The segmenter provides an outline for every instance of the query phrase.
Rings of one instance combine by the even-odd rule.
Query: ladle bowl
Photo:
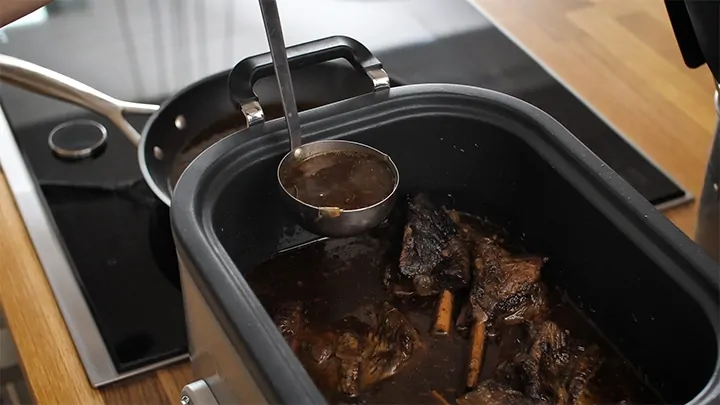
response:
[[[392,210],[399,181],[398,169],[389,156],[367,145],[343,140],[325,140],[302,145],[301,129],[290,72],[290,63],[282,32],[282,28],[276,0],[259,0],[274,71],[280,92],[290,143],[290,150],[278,165],[277,178],[285,204],[296,216],[300,225],[309,231],[321,236],[334,237],[346,237],[363,233],[382,223]],[[372,162],[382,164],[392,177],[392,187],[386,196],[389,183],[382,184],[381,179],[373,177],[373,166],[365,167],[368,172],[353,175],[371,181],[375,180],[382,194],[376,197],[371,190],[340,190],[336,184],[347,181],[350,185],[352,170],[358,168],[357,163],[347,161],[348,156],[340,157],[343,153],[350,155],[360,155]],[[359,45],[353,46],[352,41],[341,41],[329,50],[311,49],[302,60],[308,63],[343,50],[353,56],[349,60],[354,61],[364,69],[382,69],[380,63],[366,50],[358,52]],[[315,166],[317,170],[308,176],[299,165],[319,156],[338,154],[337,160],[322,168]],[[292,185],[298,194],[308,194],[308,199],[319,201],[323,200],[338,204],[337,196],[346,202],[345,206],[316,206],[292,194],[288,189]],[[348,178],[343,178],[343,165],[350,164]],[[319,187],[312,183],[318,180],[330,182]],[[308,182],[299,187],[293,182],[297,179]],[[257,103],[252,100],[251,109],[256,111]],[[326,175],[335,175],[336,179],[322,178]],[[285,173],[288,177],[288,185],[283,181]],[[294,177],[293,169],[297,169],[298,177]],[[307,192],[311,188],[318,188],[322,191],[315,190]],[[366,186],[355,183],[355,187]],[[301,61],[295,56],[296,64]],[[333,167],[340,172],[330,171]],[[383,70],[381,77],[387,77]],[[256,71],[259,66],[252,66]],[[317,174],[318,178],[310,179]]]
[[[285,155],[278,166],[277,179],[283,201],[287,207],[296,217],[300,225],[307,230],[319,236],[334,237],[348,237],[363,233],[381,224],[390,213],[395,203],[399,180],[399,172],[397,167],[388,155],[367,145],[351,141],[341,140],[323,140],[304,144],[300,149],[292,150]],[[284,173],[288,172],[292,166],[322,154],[344,152],[367,154],[381,159],[386,162],[393,178],[393,184],[392,191],[380,201],[365,207],[354,209],[343,209],[339,207],[324,207],[312,205],[295,197],[284,185]]]

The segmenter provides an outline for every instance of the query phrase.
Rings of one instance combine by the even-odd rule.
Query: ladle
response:
[[[277,179],[284,200],[289,209],[297,215],[301,226],[317,235],[332,237],[344,237],[356,235],[375,227],[385,220],[394,205],[399,179],[398,169],[390,157],[377,149],[357,142],[342,140],[322,140],[302,145],[301,130],[278,9],[276,0],[259,0],[260,7],[290,137],[290,150],[280,162],[277,172]],[[337,193],[341,188],[344,201],[331,206],[313,205],[313,201],[320,201],[325,197],[323,193]],[[311,191],[310,181],[316,188]],[[298,187],[299,182],[307,182]]]

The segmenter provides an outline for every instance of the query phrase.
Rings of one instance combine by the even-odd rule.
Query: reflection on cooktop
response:
[[[63,240],[74,264],[76,274],[118,371],[124,371],[140,366],[184,354],[187,347],[182,298],[178,281],[178,270],[170,230],[168,208],[155,197],[141,178],[127,185],[106,187],[40,184],[57,225],[63,232]]]

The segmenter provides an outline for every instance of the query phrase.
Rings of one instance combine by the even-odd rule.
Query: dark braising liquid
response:
[[[451,403],[466,392],[464,386],[470,343],[469,337],[453,329],[448,336],[436,336],[430,333],[436,306],[435,298],[396,297],[388,292],[383,283],[383,273],[390,260],[396,260],[397,238],[388,238],[387,229],[379,228],[373,235],[342,239],[329,239],[312,243],[283,252],[262,264],[246,277],[250,285],[271,317],[282,304],[291,301],[301,301],[307,304],[306,318],[311,326],[325,327],[362,307],[386,300],[403,312],[420,334],[427,349],[396,375],[371,387],[361,398],[366,404],[441,404],[430,392],[435,391]],[[603,386],[596,392],[595,403],[617,403],[622,400],[632,403],[658,403],[662,402],[630,365],[614,349],[591,322],[559,292],[550,289],[551,310],[550,319],[574,335],[599,344],[606,360],[594,380]],[[487,338],[480,381],[493,377],[498,364],[514,356],[524,338],[522,325],[500,329],[498,336]]]
[[[292,166],[282,175],[283,185],[294,197],[308,204],[319,207],[336,207],[342,209],[357,209],[374,205],[390,195],[394,187],[394,174],[388,161],[376,155],[359,152],[329,152],[313,156]]]

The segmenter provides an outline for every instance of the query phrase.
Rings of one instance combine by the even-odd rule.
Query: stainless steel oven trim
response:
[[[4,173],[44,271],[92,387],[99,387],[187,359],[187,354],[175,357],[127,372],[120,373],[116,370],[74,274],[73,265],[65,250],[45,200],[27,166],[16,142],[3,109],[0,106],[0,167]]]

